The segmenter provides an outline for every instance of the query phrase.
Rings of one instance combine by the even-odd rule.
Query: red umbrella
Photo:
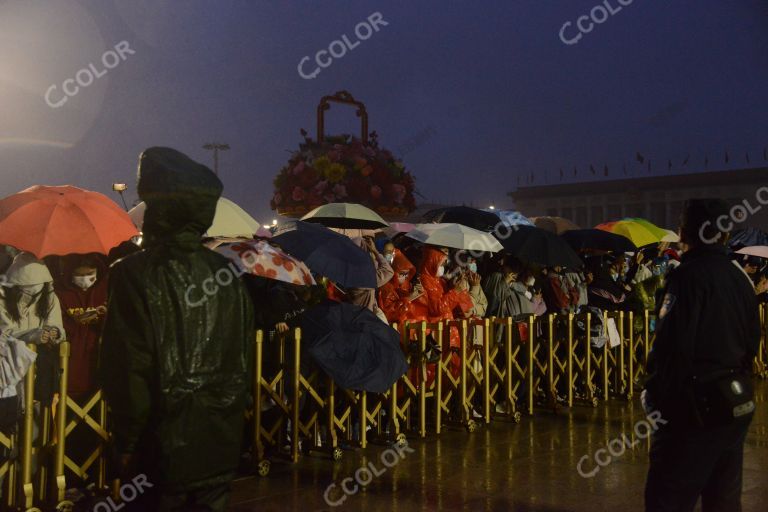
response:
[[[70,186],[48,186],[36,185],[0,200],[0,244],[10,245],[20,250],[29,252],[40,258],[51,255],[98,253],[105,254],[115,247],[139,233],[127,213],[114,202],[102,194]]]

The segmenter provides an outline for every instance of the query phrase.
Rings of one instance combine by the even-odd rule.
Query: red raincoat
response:
[[[379,289],[378,301],[379,307],[384,313],[390,323],[397,322],[399,326],[407,320],[414,321],[427,319],[425,306],[417,302],[411,302],[410,298],[413,288],[412,281],[416,273],[416,268],[399,249],[395,249],[392,266],[395,276]],[[398,279],[399,273],[408,272],[405,282],[400,283]]]
[[[425,246],[423,250],[422,265],[420,271],[420,278],[425,294],[417,301],[426,307],[428,322],[435,322],[454,319],[454,312],[458,312],[461,318],[473,308],[471,297],[467,291],[451,290],[447,291],[447,282],[437,275],[439,267],[444,264],[448,256],[434,247]],[[444,356],[454,349],[460,349],[460,335],[458,329],[454,327],[450,329],[450,334],[447,344],[444,340],[442,349]],[[460,357],[454,352],[450,355],[452,364],[451,371],[456,378],[460,372]]]

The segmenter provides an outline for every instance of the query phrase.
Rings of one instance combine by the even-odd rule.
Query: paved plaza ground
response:
[[[534,418],[524,418],[520,424],[496,422],[473,433],[448,428],[443,434],[422,440],[409,440],[409,446],[414,450],[373,480],[365,490],[350,496],[339,506],[328,506],[322,494],[332,482],[339,486],[342,481],[370,463],[379,471],[386,468],[381,459],[388,447],[372,444],[365,450],[345,450],[342,461],[335,463],[321,456],[303,457],[297,465],[274,463],[269,476],[240,479],[235,483],[231,511],[292,511],[309,512],[326,510],[400,512],[423,511],[578,511],[617,510],[625,512],[643,509],[643,490],[648,465],[647,444],[631,436],[637,422],[643,419],[639,402],[612,401],[594,408],[583,406],[560,409],[557,414],[542,409]],[[745,512],[766,510],[768,496],[768,382],[757,384],[758,411],[747,438],[745,450],[743,503]],[[583,467],[585,474],[597,467],[592,456],[599,449],[625,433],[636,446],[589,478],[581,477],[576,464],[585,455],[591,456]],[[340,494],[331,492],[330,496],[337,499]],[[389,464],[391,453],[383,459]]]

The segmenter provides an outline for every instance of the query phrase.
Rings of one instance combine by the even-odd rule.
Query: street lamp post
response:
[[[225,151],[230,149],[229,145],[225,143],[212,142],[203,145],[202,147],[207,150],[212,150],[214,159],[214,172],[218,177],[218,151]]]
[[[124,210],[128,211],[128,208],[123,195],[124,191],[128,188],[126,184],[122,183],[113,183],[113,191],[117,192],[120,196],[124,206]]]

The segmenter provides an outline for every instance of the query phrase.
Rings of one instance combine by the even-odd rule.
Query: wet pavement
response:
[[[342,460],[336,463],[321,455],[302,458],[297,465],[275,462],[268,476],[241,479],[235,482],[230,511],[392,511],[539,511],[543,512],[611,510],[633,511],[643,509],[643,492],[648,463],[648,441],[640,439],[646,432],[639,401],[629,403],[616,400],[596,407],[578,406],[560,409],[557,414],[543,410],[517,424],[498,421],[471,434],[463,430],[447,428],[442,434],[425,440],[409,439],[409,451],[396,452],[383,445],[371,445],[365,450],[346,450]],[[768,381],[757,383],[758,412],[750,428],[745,447],[743,507],[744,512],[767,510],[768,493]],[[338,501],[344,494],[340,487],[345,478],[354,478],[357,471],[360,482],[371,480],[365,489],[350,495],[338,506],[330,506],[323,497],[330,483],[337,484],[328,494],[330,502]],[[594,453],[615,439],[612,453],[621,454],[602,467],[595,464]],[[581,467],[582,477],[576,466],[584,455],[588,455]],[[354,482],[346,481],[347,489],[354,491]]]

